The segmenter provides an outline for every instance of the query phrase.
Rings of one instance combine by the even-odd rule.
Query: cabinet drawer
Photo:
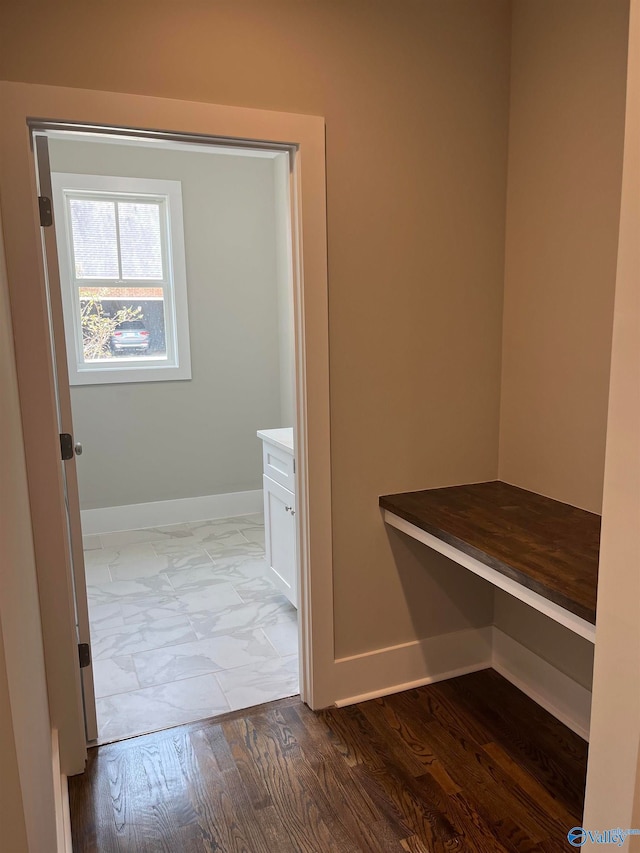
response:
[[[265,441],[263,443],[263,473],[277,483],[283,486],[291,492],[295,493],[295,468],[293,455]]]

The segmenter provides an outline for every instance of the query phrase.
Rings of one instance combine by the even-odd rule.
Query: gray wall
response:
[[[195,151],[170,151],[125,145],[53,140],[50,147],[52,171],[170,179],[182,182],[192,364],[192,380],[73,387],[72,398],[75,434],[85,448],[78,466],[82,509],[89,509],[261,488],[261,455],[256,429],[291,425],[282,419],[281,373],[291,375],[291,367],[282,365],[279,339],[280,311],[278,248],[284,217],[275,215],[275,159]]]

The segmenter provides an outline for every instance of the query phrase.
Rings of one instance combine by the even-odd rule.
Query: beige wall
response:
[[[632,815],[631,826],[636,827],[640,827],[640,732],[639,734],[637,756],[637,768],[635,784],[634,800],[632,810]],[[640,836],[634,836],[630,845],[630,849],[636,853],[640,850]]]
[[[379,493],[490,478],[498,471],[498,418],[510,61],[512,70],[502,412],[500,420],[500,473],[503,478],[595,511],[600,506],[613,300],[624,83],[626,1],[615,0],[515,0],[510,56],[511,4],[503,0],[407,3],[399,14],[397,4],[261,2],[194,4],[113,1],[108,8],[74,1],[62,5],[33,0],[7,8],[0,52],[0,78],[312,113],[326,116],[329,244],[336,652],[345,655],[491,619],[491,599],[461,571],[453,580],[449,565],[383,528],[375,502]],[[603,759],[613,720],[620,723],[615,748],[624,757],[627,720],[616,716],[617,699],[638,682],[616,669],[615,654],[637,649],[627,642],[639,620],[633,606],[634,563],[614,553],[614,532],[604,524],[610,551],[603,565],[601,592],[609,619],[598,667],[590,787],[594,792],[617,776]],[[637,508],[618,481],[611,483],[610,508],[620,494],[620,524]],[[639,364],[632,343],[618,343],[620,364]],[[613,621],[617,606],[627,604],[633,625]],[[623,430],[625,395],[617,394],[616,423]]]
[[[442,586],[423,570],[429,554],[395,556],[376,505],[379,493],[491,478],[496,475],[507,129],[510,7],[507,0],[481,0],[388,4],[349,0],[338,4],[247,0],[242,3],[113,2],[107,7],[76,2],[12,4],[6,12],[0,76],[6,79],[121,91],[322,115],[326,117],[336,652],[340,656],[399,643],[478,620],[491,621],[486,597],[469,615],[452,602],[436,622],[431,602]]]
[[[2,755],[2,768],[0,776],[0,823],[3,833],[3,844],[7,844],[7,849],[19,853],[27,853],[28,847],[20,777],[17,757],[8,683],[5,661],[3,639],[0,631],[0,755]]]
[[[620,0],[515,0],[513,7],[502,379],[499,477],[506,481],[598,513],[601,508],[622,157],[628,1]],[[594,646],[500,592],[496,597],[495,625],[590,689]]]
[[[525,604],[517,600],[500,590],[495,591],[494,623],[498,628],[522,644],[563,673],[573,679],[586,689],[591,690],[593,675],[593,644]]]
[[[15,366],[10,319],[1,222],[0,224],[0,414],[0,524],[0,715],[0,847],[14,853],[25,851],[52,851],[56,849],[56,813],[53,784],[53,759],[39,607]]]
[[[636,826],[640,813],[640,780],[637,775],[640,733],[640,199],[640,4],[634,0],[630,32],[624,171],[614,322],[611,383],[604,489],[603,516],[591,737],[585,810],[585,827]]]
[[[628,0],[514,0],[513,13],[505,271],[504,328],[500,438],[500,479],[598,513],[601,507],[624,122]]]
[[[57,139],[50,142],[51,171],[179,180],[182,186],[192,371],[192,380],[182,381],[76,386],[72,388],[74,431],[84,450],[77,464],[82,510],[256,489],[262,485],[261,447],[255,430],[290,425],[281,422],[280,356],[275,175],[274,159],[214,153],[159,150],[107,143],[75,142]]]

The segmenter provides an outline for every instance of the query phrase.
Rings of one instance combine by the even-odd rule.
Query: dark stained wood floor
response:
[[[491,670],[485,671],[353,706],[313,713],[296,697],[195,724],[92,749],[86,773],[69,780],[74,852],[197,853],[284,853],[368,851],[383,853],[430,853],[454,851],[550,853],[567,849],[566,832],[581,822],[586,769],[586,743]]]

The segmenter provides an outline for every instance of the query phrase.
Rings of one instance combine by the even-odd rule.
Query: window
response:
[[[53,173],[54,202],[70,383],[74,385],[131,382],[191,378],[181,188],[180,182],[117,177]]]

